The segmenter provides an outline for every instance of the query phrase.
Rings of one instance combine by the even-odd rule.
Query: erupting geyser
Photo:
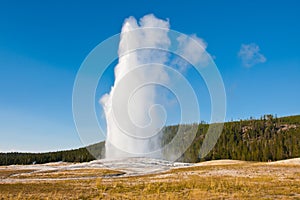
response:
[[[120,34],[111,37],[99,44],[87,57],[80,68],[75,81],[73,91],[73,113],[77,129],[86,144],[90,144],[99,138],[99,132],[103,133],[96,118],[94,101],[96,88],[101,76],[114,59],[118,59],[118,63],[114,69],[115,81],[109,93],[103,95],[99,101],[103,108],[106,120],[106,128],[105,157],[110,159],[134,157],[146,157],[157,158],[172,161],[180,160],[182,156],[192,144],[197,133],[200,120],[200,115],[198,98],[209,96],[211,101],[211,113],[210,124],[199,152],[199,158],[203,158],[212,149],[221,133],[225,116],[226,99],[224,85],[218,70],[211,57],[206,51],[207,44],[195,35],[188,36],[179,32],[170,29],[169,20],[161,20],[151,14],[143,17],[138,21],[132,17],[127,18],[124,23]],[[93,146],[88,149],[95,158],[102,158],[102,152]],[[202,88],[201,94],[198,90],[202,83],[206,84],[209,95],[204,94],[206,89]],[[172,124],[179,124],[176,126],[165,127]],[[200,81],[202,76],[204,82]]]
[[[160,147],[159,141],[161,129],[164,125],[165,119],[165,115],[164,110],[154,101],[157,97],[157,89],[151,84],[162,83],[168,81],[168,75],[163,68],[157,66],[157,64],[163,64],[168,60],[167,53],[159,50],[163,48],[167,49],[170,45],[170,41],[168,37],[169,23],[170,22],[158,19],[153,15],[146,15],[137,22],[135,18],[131,17],[125,20],[122,29],[119,47],[119,61],[115,69],[115,82],[109,94],[105,94],[100,100],[104,110],[107,124],[106,153],[106,158],[114,158],[140,156],[149,156],[149,153]],[[160,157],[159,150],[150,157]],[[162,28],[159,30],[154,30],[150,28]],[[149,45],[152,49],[144,49]]]

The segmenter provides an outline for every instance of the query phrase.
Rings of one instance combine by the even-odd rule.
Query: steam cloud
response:
[[[166,64],[169,60],[168,52],[160,51],[161,48],[168,49],[171,44],[168,34],[170,25],[168,20],[161,20],[151,14],[143,17],[137,22],[136,18],[130,17],[125,20],[122,28],[119,46],[119,61],[115,69],[115,81],[110,93],[101,97],[100,102],[103,107],[106,119],[107,128],[106,149],[106,158],[114,158],[138,156],[148,156],[148,153],[158,148],[160,144],[161,130],[165,124],[166,118],[165,110],[160,106],[155,103],[158,96],[157,88],[149,83],[167,83],[170,78],[168,74],[159,64]],[[187,56],[191,56],[193,62],[206,61],[206,56],[201,57],[204,52],[194,52],[193,47],[187,38],[178,38],[180,50]],[[204,41],[194,36],[192,37],[203,46],[203,51],[205,51],[206,45]],[[155,47],[152,49],[139,49],[146,46]],[[152,157],[161,157],[158,151],[155,155],[149,155]],[[150,29],[154,27],[159,29]]]

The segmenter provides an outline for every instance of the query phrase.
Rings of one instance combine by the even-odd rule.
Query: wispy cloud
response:
[[[267,59],[266,58],[263,54],[260,53],[260,49],[258,45],[254,43],[249,43],[251,44],[242,44],[238,54],[238,56],[242,61],[243,65],[246,67],[251,67],[257,64],[266,62]]]

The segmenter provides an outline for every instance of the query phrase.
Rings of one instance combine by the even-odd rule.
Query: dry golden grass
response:
[[[41,182],[37,181],[33,182],[18,183],[0,184],[0,199],[13,199],[11,200],[20,199],[89,199],[98,196],[98,191],[94,184],[94,180],[82,180],[78,181],[74,180],[68,181],[57,181]]]
[[[300,171],[299,166],[269,166],[265,164],[250,163],[230,165],[203,166],[175,169],[169,172],[158,175],[151,175],[139,177],[132,177],[124,179],[117,179],[113,182],[106,183],[105,179],[98,180],[97,188],[102,192],[101,198],[106,199],[112,199],[115,197],[122,199],[211,199],[218,199],[222,198],[227,199],[300,199]]]
[[[35,171],[33,170],[19,170],[15,171],[17,170],[6,169],[2,169],[1,171],[0,169],[0,179],[3,179],[11,176],[16,174],[23,173],[27,173]]]
[[[23,173],[19,175],[13,177],[11,178],[20,179],[56,179],[75,178],[79,178],[77,177],[84,178],[89,178],[87,177],[94,178],[104,176],[112,176],[117,175],[124,174],[123,172],[115,171],[116,170],[102,169],[73,169],[71,170],[60,170],[40,171],[33,173]]]
[[[267,163],[244,163],[225,165],[208,165],[176,169],[163,173],[150,175],[130,177],[122,177],[108,178],[103,176],[119,173],[115,171],[96,169],[88,169],[54,172],[49,172],[41,177],[56,178],[68,177],[77,178],[88,176],[92,178],[85,180],[53,180],[43,181],[39,180],[24,182],[0,183],[0,199],[104,199],[300,199],[300,165],[270,165]],[[33,177],[39,178],[40,176],[33,173]]]

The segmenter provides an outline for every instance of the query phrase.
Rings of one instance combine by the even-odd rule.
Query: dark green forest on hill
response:
[[[300,156],[300,116],[293,116],[277,118],[271,115],[266,115],[258,119],[252,119],[229,122],[225,123],[223,131],[216,144],[210,153],[203,158],[199,159],[199,151],[205,137],[209,124],[202,123],[197,125],[197,134],[192,144],[178,161],[191,162],[197,162],[205,160],[226,159],[231,159],[253,161],[272,161],[298,157]],[[0,165],[43,163],[62,161],[65,162],[85,162],[94,160],[94,158],[85,147],[73,150],[44,153],[0,153]],[[169,126],[164,129],[164,133],[162,141],[162,147],[170,142],[177,132],[179,126]],[[98,158],[103,158],[104,154],[104,141],[87,147],[99,152]],[[194,125],[185,125],[187,130]]]
[[[278,118],[271,115],[265,115],[258,120],[252,119],[225,123],[222,133],[213,149],[208,155],[201,159],[198,158],[200,148],[209,125],[205,124],[200,124],[198,127],[197,135],[194,140],[192,145],[190,147],[179,160],[186,162],[197,162],[206,160],[227,159],[254,161],[273,161],[298,157],[300,156],[300,116],[294,116]]]

